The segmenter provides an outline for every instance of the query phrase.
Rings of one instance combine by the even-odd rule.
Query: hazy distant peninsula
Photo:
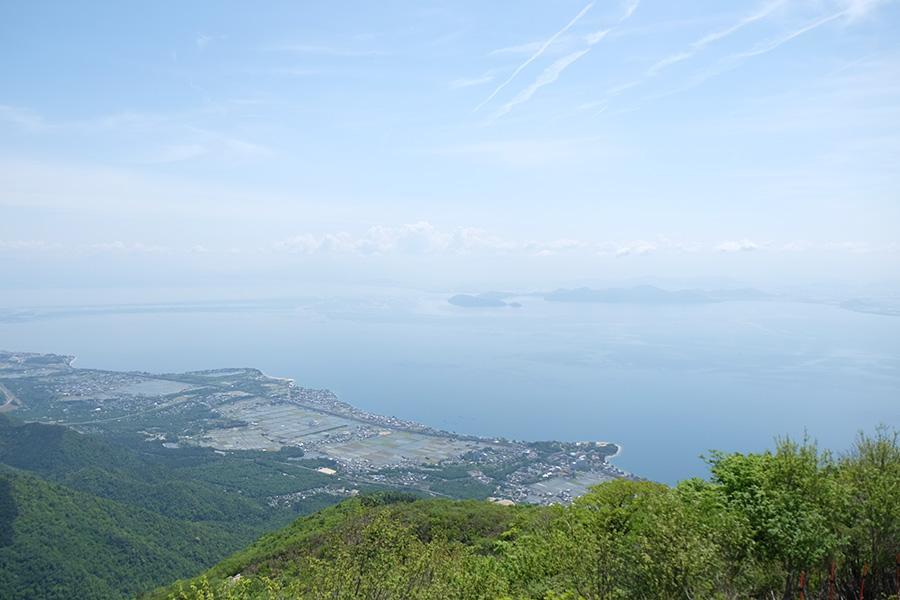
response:
[[[479,295],[461,294],[455,295],[449,298],[448,302],[456,306],[467,308],[513,307],[520,307],[521,304],[514,302],[508,302],[502,299],[500,294],[488,293]]]
[[[862,313],[886,316],[900,316],[900,301],[893,302],[868,299],[851,299],[841,303],[839,307],[852,311]]]
[[[753,301],[769,299],[770,295],[758,290],[748,288],[740,289],[707,291],[701,290],[680,290],[670,291],[648,285],[643,285],[627,288],[618,288],[596,289],[585,287],[573,289],[559,289],[548,293],[543,296],[546,301],[556,302],[589,303],[671,304],[688,304],[713,303],[727,301]]]
[[[711,290],[688,289],[680,290],[667,290],[650,285],[641,285],[625,288],[608,288],[598,289],[583,287],[570,289],[562,288],[547,292],[535,292],[519,294],[504,292],[486,292],[478,294],[457,294],[448,299],[448,303],[465,308],[521,307],[520,303],[511,301],[510,298],[527,297],[535,297],[551,302],[580,303],[610,303],[651,305],[656,304],[701,304],[734,301],[759,301],[775,299],[773,295],[751,288]]]
[[[561,288],[547,292],[538,291],[525,293],[499,292],[494,291],[475,294],[457,294],[448,299],[449,303],[462,308],[486,308],[521,307],[519,303],[511,300],[521,298],[539,298],[549,302],[581,304],[683,305],[694,305],[736,302],[790,301],[829,305],[860,313],[885,316],[900,316],[900,301],[895,298],[852,298],[842,301],[827,299],[812,299],[767,292],[748,287],[704,290],[700,289],[669,290],[650,285],[639,285],[630,287],[594,288],[589,287]]]

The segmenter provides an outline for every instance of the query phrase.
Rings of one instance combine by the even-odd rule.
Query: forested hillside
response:
[[[53,426],[20,423],[0,418],[0,598],[118,598],[144,594],[157,585],[194,574],[221,560],[203,575],[150,594],[152,598],[191,600],[303,598],[543,598],[547,599],[682,598],[799,598],[894,598],[898,592],[897,554],[900,550],[900,445],[897,432],[883,428],[859,439],[851,450],[839,456],[818,450],[812,442],[781,441],[774,451],[757,454],[714,454],[709,457],[709,478],[684,481],[676,486],[625,480],[603,483],[568,507],[504,506],[478,501],[423,500],[403,493],[364,495],[324,509],[329,500],[313,497],[293,509],[274,509],[265,498],[299,486],[314,486],[325,476],[306,470],[291,471],[285,457],[242,454],[226,457],[198,448],[168,453],[152,445],[132,447]],[[223,558],[296,513],[321,508],[228,557]]]
[[[273,506],[270,497],[311,489],[333,480],[311,469],[315,462],[292,460],[278,452],[265,456],[252,453],[219,454],[204,448],[169,449],[140,440],[129,444],[78,433],[64,427],[33,423],[23,424],[0,414],[0,598],[124,598],[198,572],[270,531],[289,523],[295,517],[335,503],[340,498],[311,492],[298,500]]]
[[[709,480],[690,479],[675,486],[620,480],[602,484],[569,507],[500,507],[488,503],[423,500],[394,496],[353,499],[298,521],[217,565],[200,578],[157,592],[157,597],[190,600],[312,598],[357,599],[505,598],[584,599],[895,598],[898,592],[897,554],[900,550],[900,450],[897,433],[880,428],[872,437],[861,436],[853,449],[841,457],[819,451],[813,443],[780,442],[774,451],[757,454],[715,454],[709,458]]]
[[[222,549],[238,547],[247,537],[240,527],[233,532],[222,526],[169,518],[148,510],[101,498],[0,466],[0,574],[0,597],[28,599],[114,598],[132,595],[157,584],[166,576],[186,576],[221,557]]]

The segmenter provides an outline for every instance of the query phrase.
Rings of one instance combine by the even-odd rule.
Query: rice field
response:
[[[237,401],[217,408],[223,417],[246,422],[243,426],[209,430],[193,441],[198,444],[225,450],[256,449],[276,450],[284,446],[314,446],[318,454],[338,460],[362,463],[377,467],[399,464],[433,464],[449,458],[455,458],[484,444],[387,428],[314,411],[297,405],[280,403],[274,404],[263,398],[255,397]]]
[[[364,439],[354,439],[347,442],[340,442],[321,449],[324,454],[332,458],[365,461],[374,466],[385,466],[398,463],[433,464],[445,459],[457,457],[468,451],[479,448],[482,444],[442,437],[428,436],[400,430],[384,430],[382,434]]]

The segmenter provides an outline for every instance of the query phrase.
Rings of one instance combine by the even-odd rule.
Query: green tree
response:
[[[836,521],[839,489],[830,455],[819,453],[815,444],[807,440],[800,444],[785,438],[778,442],[775,452],[748,455],[714,453],[710,461],[712,478],[728,504],[746,516],[753,540],[753,550],[759,560],[771,562],[771,568],[780,569],[783,582],[781,593],[785,600],[793,597],[801,573],[821,566],[839,545]]]
[[[870,575],[866,585],[874,597],[889,594],[894,589],[897,566],[895,562],[900,551],[900,446],[897,432],[881,425],[872,437],[860,432],[852,449],[840,462],[840,473],[846,505],[845,513],[846,537],[843,550],[847,571],[852,575],[848,592],[855,591],[864,566],[868,567]]]

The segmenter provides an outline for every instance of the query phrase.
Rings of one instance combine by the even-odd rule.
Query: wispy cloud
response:
[[[102,132],[125,131],[145,131],[158,128],[162,123],[173,120],[167,116],[125,111],[81,119],[67,120],[57,120],[48,118],[33,110],[26,108],[4,105],[0,105],[0,121],[4,121],[29,132],[50,134],[63,133],[94,134]]]
[[[0,239],[0,250],[21,251],[41,251],[57,249],[62,246],[57,242],[49,242],[45,240],[4,240]]]
[[[490,121],[496,120],[508,113],[516,106],[530,100],[539,89],[558,80],[560,76],[566,69],[588,53],[597,44],[601,41],[613,30],[615,26],[593,32],[585,36],[584,40],[587,45],[584,49],[573,52],[557,60],[548,67],[527,87],[521,91],[512,99],[500,107],[492,116]],[[630,0],[623,15],[616,24],[617,26],[632,16],[639,4],[639,0]]]
[[[79,254],[162,254],[173,252],[172,248],[154,244],[147,244],[140,242],[125,242],[120,240],[99,242],[64,243],[39,239],[29,240],[6,240],[0,239],[0,252],[15,253],[63,253],[68,256]]]
[[[475,227],[461,227],[450,230],[441,230],[425,220],[396,226],[375,225],[359,236],[344,232],[317,234],[305,233],[274,243],[272,250],[306,255],[319,254],[385,255],[392,254],[462,254],[479,253],[533,256],[547,256],[570,253],[590,248],[592,244],[577,239],[561,238],[542,241],[534,240],[515,240],[501,237]]]
[[[652,95],[649,99],[658,100],[692,89],[722,74],[737,68],[749,59],[766,54],[803,35],[827,24],[843,18],[848,18],[851,13],[851,9],[844,9],[815,19],[776,38],[759,43],[749,50],[732,54],[723,58],[714,66],[693,76],[685,83],[673,89]]]
[[[93,251],[117,253],[138,254],[158,254],[171,252],[171,248],[164,246],[151,244],[147,244],[140,242],[124,242],[120,240],[109,242],[102,242],[90,244],[88,248]]]
[[[453,229],[441,229],[426,220],[394,226],[376,225],[358,235],[345,232],[321,233],[303,233],[274,243],[268,251],[307,255],[328,254],[360,255],[425,254],[497,254],[509,256],[559,256],[604,257],[614,259],[646,256],[659,253],[675,253],[746,254],[761,250],[790,253],[805,251],[833,252],[838,251],[853,254],[897,251],[896,246],[891,245],[875,247],[863,242],[801,241],[778,244],[771,242],[758,242],[747,238],[725,241],[717,244],[677,241],[664,237],[626,241],[567,238],[553,238],[541,240],[504,237],[476,227],[460,227]]]
[[[746,238],[741,240],[729,241],[723,242],[716,246],[716,250],[724,253],[747,252],[760,249],[762,245]]]
[[[588,53],[590,49],[589,48],[571,53],[559,59],[548,67],[527,87],[521,91],[513,98],[508,102],[501,106],[491,117],[491,121],[498,119],[511,111],[515,106],[526,102],[533,97],[539,89],[556,81],[564,70]]]
[[[190,128],[183,136],[189,141],[165,145],[149,157],[145,162],[154,163],[171,163],[180,162],[203,158],[208,158],[224,160],[253,160],[271,157],[275,154],[272,149],[264,145],[216,132],[194,128]]]
[[[875,253],[897,253],[900,249],[897,243],[876,245],[858,241],[795,241],[786,243],[758,242],[747,239],[732,240],[713,245],[696,242],[673,241],[665,237],[625,241],[580,239],[565,237],[542,239],[507,237],[476,227],[440,228],[425,220],[395,225],[374,225],[358,234],[345,231],[297,234],[275,242],[241,247],[195,241],[178,243],[114,240],[60,242],[37,239],[0,240],[0,254],[13,255],[55,254],[69,256],[208,256],[212,257],[240,254],[249,256],[280,255],[367,257],[405,256],[502,256],[523,258],[544,257],[627,259],[659,254],[706,253],[725,255],[747,254],[760,250],[790,254],[809,252],[832,254],[864,255]]]
[[[80,215],[102,214],[111,219],[143,220],[165,214],[184,223],[208,224],[211,219],[221,218],[243,224],[256,221],[282,222],[287,214],[310,214],[315,211],[334,217],[339,209],[310,200],[299,194],[277,195],[254,186],[249,187],[218,181],[187,181],[179,177],[171,177],[156,170],[78,164],[7,159],[0,157],[0,214],[4,214],[5,207],[40,211],[51,209],[74,212]],[[102,224],[93,229],[102,229]]]
[[[631,80],[614,86],[607,89],[601,100],[583,103],[580,109],[588,109],[599,108],[599,112],[605,110],[611,100],[626,91],[638,87],[653,78],[668,67],[690,59],[707,47],[732,35],[749,25],[762,20],[771,15],[777,9],[785,4],[786,0],[770,0],[756,11],[743,17],[728,27],[710,32],[694,41],[685,49],[669,55],[657,61],[648,68],[645,73]]]
[[[696,40],[684,50],[668,56],[654,63],[648,70],[648,76],[653,76],[666,68],[675,64],[689,59],[710,45],[728,37],[749,25],[767,17],[784,4],[786,0],[775,0],[767,3],[755,12],[745,16],[730,26],[707,34]]]
[[[875,9],[881,5],[886,4],[892,0],[842,0],[846,7],[846,12],[849,19],[854,20],[863,18],[874,12]]]
[[[521,55],[531,55],[538,51],[543,46],[545,42],[540,40],[496,49],[488,53],[488,56]]]
[[[275,153],[271,148],[258,142],[245,139],[229,132],[196,127],[190,123],[206,113],[201,111],[178,114],[162,114],[122,112],[72,120],[60,120],[50,119],[33,110],[4,105],[0,105],[0,125],[7,123],[20,130],[37,136],[78,137],[90,136],[94,143],[102,136],[119,146],[121,137],[132,138],[137,142],[129,148],[134,151],[132,161],[139,163],[161,163],[182,161],[207,156],[214,158],[241,159],[270,157]],[[232,105],[251,105],[257,101],[250,99],[239,99],[234,101],[203,109],[212,112],[228,112]],[[122,158],[121,150],[117,149],[118,157]]]
[[[30,110],[12,106],[0,104],[0,122],[5,122],[15,126],[21,129],[33,132],[45,131],[49,128],[49,124],[37,113]]]
[[[773,51],[785,44],[805,34],[832,22],[843,20],[848,23],[869,15],[880,5],[890,0],[836,0],[840,9],[820,16],[795,29],[789,31],[777,37],[760,42],[748,50],[732,54],[720,59],[715,65],[691,76],[686,82],[672,89],[650,95],[644,100],[659,100],[694,88],[713,78],[738,67],[747,60]],[[600,107],[604,110],[611,99],[625,91],[642,85],[670,66],[692,58],[705,48],[732,35],[751,24],[765,20],[781,8],[787,8],[792,5],[785,0],[771,0],[756,11],[745,16],[730,26],[706,34],[689,45],[686,49],[663,58],[649,67],[643,76],[608,89],[602,100],[584,103],[582,107]],[[836,2],[830,2],[830,6],[834,6]]]
[[[489,83],[494,80],[494,76],[491,74],[486,74],[479,77],[471,78],[459,78],[451,81],[448,85],[451,89],[459,89],[477,86]]]
[[[509,77],[505,80],[484,100],[472,112],[476,112],[493,99],[501,91],[518,76],[519,73],[541,56],[554,41],[574,26],[593,6],[593,1],[584,7],[581,11],[562,28],[545,41],[522,63],[517,67]]]
[[[732,55],[728,60],[738,62],[773,51],[784,44],[804,34],[820,27],[826,24],[841,18],[846,17],[850,14],[850,9],[846,9],[819,18],[778,38],[760,44],[748,51]]]
[[[614,250],[613,254],[617,257],[623,257],[631,255],[636,255],[640,256],[649,254],[658,250],[658,245],[654,243],[641,240],[630,242],[620,246]]]
[[[625,21],[631,17],[640,5],[640,0],[628,0],[626,4],[625,10],[623,15],[618,22],[621,23]]]
[[[365,255],[395,253],[427,254],[447,250],[453,242],[453,234],[440,231],[429,222],[421,221],[393,227],[379,225],[371,227],[362,235],[355,235],[345,232],[318,234],[304,233],[274,243],[274,249],[293,253],[306,254],[332,253]]]

